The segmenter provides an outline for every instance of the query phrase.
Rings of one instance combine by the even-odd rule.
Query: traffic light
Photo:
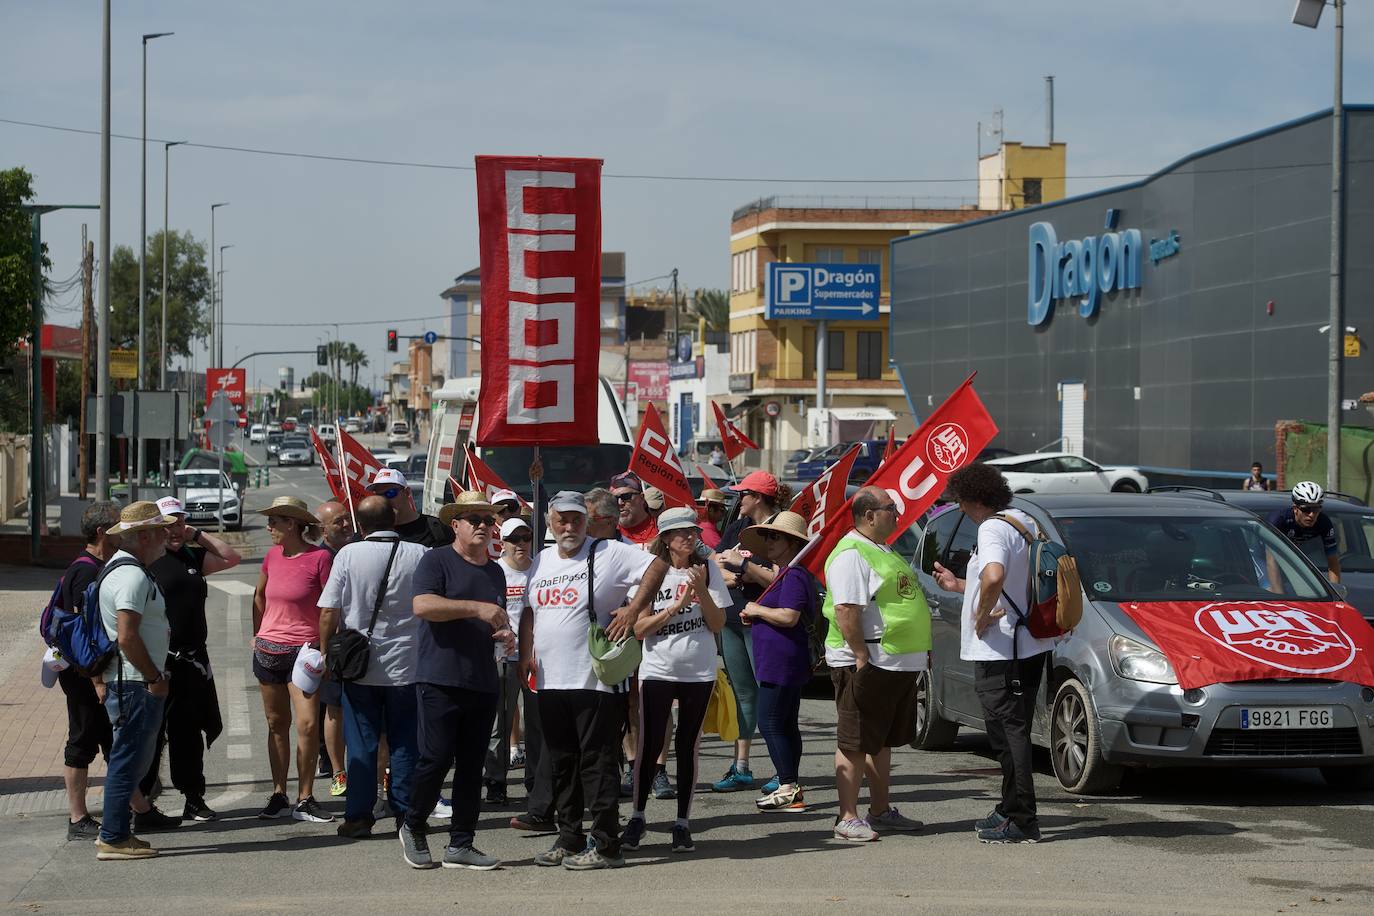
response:
[[[394,329],[387,330],[387,350],[391,352],[396,352],[398,349],[398,332]]]
[[[317,365],[324,366],[328,364],[327,347],[324,345],[317,345],[316,351]]]

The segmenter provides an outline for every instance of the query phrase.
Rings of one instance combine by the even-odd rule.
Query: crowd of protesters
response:
[[[250,654],[265,716],[272,792],[257,817],[331,823],[337,816],[315,798],[318,777],[345,803],[337,834],[361,840],[389,818],[409,866],[487,869],[502,864],[475,845],[481,804],[506,806],[509,771],[524,767],[525,809],[509,822],[515,830],[556,835],[534,863],[576,870],[618,867],[647,840],[649,798],[675,801],[670,850],[692,852],[691,805],[699,783],[716,792],[754,791],[760,811],[803,812],[801,699],[823,653],[836,702],[835,777],[840,799],[833,837],[858,843],[922,827],[890,803],[891,749],[913,740],[918,684],[930,651],[930,612],[905,560],[885,545],[899,513],[888,491],[864,486],[850,502],[854,527],[824,559],[826,590],[796,559],[810,539],[807,517],[787,511],[791,493],[770,472],[754,471],[729,488],[738,500],[735,519],[725,525],[730,495],[708,486],[693,507],[665,507],[664,495],[629,472],[605,488],[552,494],[540,526],[513,491],[461,492],[434,517],[419,512],[403,475],[388,468],[349,506],[281,496],[262,512],[272,539],[254,592]],[[103,624],[120,651],[94,680],[65,670],[56,677],[68,699],[69,739],[64,757],[71,839],[96,840],[98,859],[150,858],[158,851],[136,835],[219,818],[207,802],[203,752],[222,730],[207,638],[205,577],[235,567],[241,558],[226,542],[191,525],[175,497],[156,502],[94,503],[82,517],[87,549],[63,576],[60,606],[74,609],[95,582]],[[1006,525],[984,525],[967,582],[936,566],[937,585],[965,593],[963,654],[979,661],[979,689],[1004,772],[1003,800],[976,828],[987,843],[1038,840],[1029,763],[1029,707],[1006,687],[1045,646],[1012,647],[999,592],[1025,568],[1025,543]],[[698,751],[713,697],[733,703],[739,735],[728,771],[715,782],[699,780]],[[1006,510],[1011,494],[996,469],[974,464],[954,474],[949,491],[975,522]],[[108,758],[102,823],[86,810],[87,769],[100,752]],[[173,785],[186,799],[180,818],[155,806],[164,752]],[[750,759],[754,732],[762,734],[774,776],[760,783]],[[634,645],[634,672],[608,684],[605,661]],[[443,851],[430,849],[431,822],[449,820]],[[602,658],[589,649],[599,635],[616,649]],[[546,527],[551,543],[539,550],[533,528]],[[619,805],[626,796],[632,807],[623,828]]]

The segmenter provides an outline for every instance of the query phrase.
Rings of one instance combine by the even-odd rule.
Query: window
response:
[[[746,251],[745,266],[746,270],[745,275],[745,290],[752,290],[756,289],[758,285],[757,279],[758,275],[758,265],[757,261],[758,249],[754,248]]]
[[[861,379],[878,379],[882,377],[884,357],[881,331],[860,331],[858,335],[858,352],[857,377]]]
[[[1062,456],[1056,460],[1059,467],[1059,471],[1063,473],[1091,473],[1095,472],[1099,469],[1090,462],[1080,457],[1072,456]]]
[[[883,249],[874,247],[858,248],[858,263],[865,264],[876,264],[881,265],[883,260]]]
[[[1038,178],[1024,178],[1021,183],[1024,206],[1039,205],[1042,201],[1042,179]]]
[[[832,264],[845,263],[844,249],[841,247],[812,247],[811,261],[815,263]]]
[[[938,561],[945,565],[943,558],[955,528],[962,517],[962,513],[956,510],[947,510],[930,521],[926,528],[921,545],[921,570],[930,575],[934,575],[933,564]]]
[[[827,371],[843,371],[845,367],[845,356],[844,352],[845,340],[845,331],[827,331],[827,343],[826,366]]]

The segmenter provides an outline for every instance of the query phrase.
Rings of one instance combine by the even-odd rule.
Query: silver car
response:
[[[1318,767],[1330,786],[1346,789],[1374,786],[1374,689],[1350,682],[1313,676],[1216,683],[1183,691],[1167,657],[1123,608],[1122,603],[1206,600],[1336,602],[1342,597],[1298,550],[1254,515],[1223,503],[1180,496],[1094,494],[1017,498],[1012,505],[1030,514],[1048,535],[1066,545],[1077,560],[1085,592],[1081,624],[1048,654],[1032,730],[1033,742],[1049,749],[1054,773],[1064,790],[1080,794],[1108,792],[1118,786],[1126,766]],[[950,746],[960,726],[983,729],[982,711],[973,684],[972,663],[959,659],[962,596],[940,591],[931,574],[936,560],[962,578],[976,541],[976,525],[955,506],[929,520],[913,563],[933,614],[934,661],[922,684],[914,746],[932,750]],[[1267,556],[1274,557],[1282,582],[1270,589]]]
[[[294,464],[310,465],[314,463],[315,453],[314,447],[305,439],[301,437],[288,437],[283,440],[277,453],[278,466]]]

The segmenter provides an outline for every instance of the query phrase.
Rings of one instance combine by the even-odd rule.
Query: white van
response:
[[[565,488],[584,492],[597,486],[608,487],[610,478],[628,468],[634,442],[620,403],[607,379],[598,379],[598,445],[570,447],[540,447],[544,473],[542,488],[544,499]],[[450,498],[449,477],[463,479],[463,445],[475,436],[480,377],[449,379],[443,387],[431,394],[431,436],[421,512],[435,515]],[[532,488],[528,475],[534,449],[525,445],[476,449],[479,457],[526,501],[532,501]]]

